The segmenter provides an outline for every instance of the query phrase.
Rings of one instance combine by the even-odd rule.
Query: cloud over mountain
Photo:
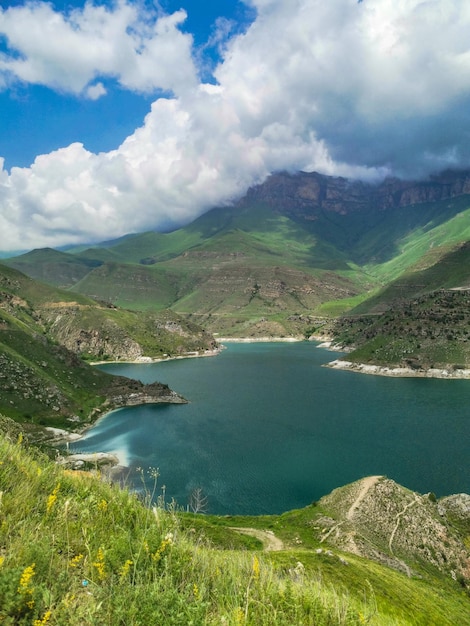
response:
[[[0,32],[9,44],[0,56],[0,84],[6,90],[17,82],[41,84],[61,92],[92,99],[107,97],[107,81],[115,81],[124,90],[155,93],[155,100],[141,127],[112,152],[93,154],[78,143],[36,158],[31,167],[0,171],[0,249],[14,249],[102,239],[133,231],[178,225],[190,220],[215,204],[230,202],[276,169],[309,170],[374,180],[387,175],[419,177],[448,167],[470,167],[470,6],[463,0],[253,0],[258,16],[244,33],[227,37],[227,24],[220,21],[222,53],[211,83],[203,83],[198,68],[201,59],[184,27],[185,10],[170,14],[154,13],[122,0],[111,6],[88,4],[65,15],[40,1],[0,11]]]

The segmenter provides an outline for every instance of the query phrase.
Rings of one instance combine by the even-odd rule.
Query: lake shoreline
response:
[[[303,506],[335,488],[355,480],[356,475],[388,475],[404,484],[412,480],[411,488],[420,489],[422,476],[433,481],[427,489],[442,495],[469,488],[459,470],[468,455],[465,446],[468,430],[465,383],[415,382],[403,378],[391,381],[383,377],[345,376],[325,367],[326,362],[349,356],[328,351],[326,345],[317,351],[318,341],[293,343],[227,343],[220,360],[186,361],[149,368],[125,365],[109,366],[109,370],[149,381],[159,377],[172,388],[180,390],[192,401],[181,410],[176,405],[120,410],[99,420],[94,433],[84,433],[83,439],[69,444],[71,454],[85,455],[101,451],[111,455],[106,468],[104,457],[74,456],[70,468],[95,470],[97,465],[102,478],[140,490],[141,481],[137,467],[158,467],[169,497],[184,504],[193,484],[201,485],[210,500],[211,512],[223,514],[260,514]],[[442,395],[451,385],[454,390],[451,408],[442,420]],[[427,455],[415,462],[415,439]],[[451,468],[443,477],[438,468],[448,461]],[[280,493],[277,483],[279,466],[283,467]],[[58,448],[61,455],[66,456],[66,446],[63,442]],[[270,430],[269,445],[266,444],[266,428]],[[381,441],[379,453],[374,442]],[[434,461],[428,466],[429,454]],[[338,440],[339,429],[343,436]]]
[[[53,444],[65,444],[68,451],[68,444],[79,441],[82,437],[100,421],[114,412],[127,407],[128,405],[124,404],[121,406],[117,406],[111,409],[107,408],[95,408],[92,423],[87,424],[77,432],[58,428],[46,427],[46,431],[50,432],[52,436],[48,443]],[[68,462],[72,463],[95,463],[97,460],[96,456],[99,455],[99,460],[102,467],[106,466],[107,473],[119,473],[129,469],[123,460],[118,451],[110,453],[97,452],[89,454],[72,454],[61,455],[59,462],[63,465],[67,466]],[[112,364],[129,364],[133,365],[158,363],[168,361],[193,358],[217,356],[224,348],[223,344],[212,350],[207,350],[202,353],[189,353],[172,357],[139,357],[133,360],[110,360],[89,362],[89,364],[93,366]]]
[[[89,365],[96,366],[100,365],[113,364],[151,364],[175,360],[178,360],[190,358],[199,358],[217,356],[223,348],[223,346],[219,346],[218,348],[211,350],[206,350],[202,353],[198,352],[191,352],[175,356],[154,357],[146,356],[141,356],[134,359],[122,359],[114,360],[110,359],[106,360],[89,362]]]
[[[277,343],[284,342],[291,343],[295,342],[306,341],[304,337],[299,336],[297,337],[236,337],[226,337],[218,338],[217,340],[224,343]]]
[[[407,367],[396,367],[357,363],[341,359],[336,359],[323,366],[339,370],[371,375],[384,376],[402,378],[427,378],[457,380],[470,380],[470,369],[450,369],[442,368],[414,369]]]
[[[91,362],[90,365],[121,364],[151,364],[177,360],[217,356],[224,350],[226,344],[277,343],[317,342],[316,347],[338,352],[347,353],[353,351],[333,342],[333,338],[313,335],[307,339],[301,336],[291,337],[217,337],[218,347],[213,350],[207,350],[203,353],[188,353],[176,356],[160,357],[139,357],[133,360],[112,360]],[[400,378],[427,378],[457,380],[470,380],[470,369],[433,368],[425,369],[414,369],[410,367],[396,367],[392,366],[358,363],[341,359],[336,359],[323,366],[333,369],[371,375]]]

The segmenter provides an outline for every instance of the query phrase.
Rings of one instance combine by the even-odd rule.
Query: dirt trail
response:
[[[359,505],[364,498],[367,494],[370,489],[383,477],[381,476],[371,476],[363,479],[362,482],[362,487],[356,499],[346,514],[346,518],[349,522],[353,517]]]
[[[263,543],[263,547],[265,551],[279,551],[284,550],[284,543],[277,537],[276,537],[272,531],[265,531],[253,528],[239,527],[230,527],[231,529],[246,535],[252,536],[258,539]]]
[[[410,507],[420,503],[420,499],[418,498],[417,494],[414,494],[414,500],[405,505],[402,511],[399,512],[396,517],[396,523],[389,540],[389,551],[393,554],[392,544],[396,533],[399,527],[401,519],[405,513]]]

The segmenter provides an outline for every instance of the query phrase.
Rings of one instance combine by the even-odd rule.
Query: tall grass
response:
[[[261,553],[244,551],[219,551],[210,549],[191,527],[183,531],[175,505],[159,500],[157,506],[150,507],[150,497],[156,485],[157,473],[143,474],[148,490],[149,502],[142,502],[137,496],[108,484],[89,474],[67,472],[43,458],[34,449],[26,449],[20,435],[14,442],[0,436],[0,620],[1,624],[113,625],[154,625],[218,624],[235,625],[350,624],[373,623],[374,603],[368,600],[359,603],[322,582],[317,576],[307,575],[302,565],[287,569],[274,564]]]

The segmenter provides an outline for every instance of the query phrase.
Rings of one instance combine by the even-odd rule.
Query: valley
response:
[[[115,241],[63,251],[42,248],[3,261],[0,266],[3,378],[5,384],[0,409],[8,415],[36,420],[47,414],[56,425],[63,425],[62,415],[83,421],[74,408],[79,394],[86,398],[84,413],[99,405],[104,392],[76,391],[67,370],[51,363],[64,362],[78,369],[77,380],[99,377],[98,373],[84,375],[85,361],[131,361],[217,353],[219,337],[254,339],[271,338],[330,340],[348,351],[348,363],[366,365],[371,373],[376,368],[396,368],[420,375],[443,369],[463,375],[470,366],[469,307],[470,265],[470,180],[466,172],[448,172],[422,183],[387,181],[378,186],[315,174],[275,174],[232,207],[215,208],[176,232],[133,234]],[[15,395],[19,385],[10,378],[20,378],[25,390],[20,404]],[[36,380],[45,379],[47,394],[38,393]]]
[[[447,172],[426,182],[386,181],[378,186],[314,174],[275,174],[232,207],[218,207],[174,232],[132,234],[118,240],[63,250],[37,249],[0,262],[0,490],[1,515],[0,592],[10,599],[0,616],[21,614],[24,623],[42,620],[50,606],[56,623],[96,622],[97,615],[125,615],[135,623],[144,623],[148,610],[164,619],[178,606],[176,623],[311,623],[452,626],[465,623],[469,612],[469,501],[465,494],[439,496],[410,490],[384,475],[368,476],[330,491],[308,506],[276,515],[205,515],[189,513],[166,499],[155,468],[140,469],[145,492],[123,490],[95,478],[100,472],[97,461],[89,472],[72,472],[48,460],[64,453],[55,448],[54,429],[82,432],[104,414],[121,407],[159,407],[165,410],[194,401],[200,388],[186,398],[177,387],[112,375],[90,365],[97,362],[145,363],[182,357],[217,355],[221,338],[242,339],[326,340],[348,352],[339,360],[371,374],[394,368],[421,378],[445,369],[449,377],[465,377],[470,367],[470,178],[467,172]],[[37,574],[30,608],[17,604],[24,559],[34,564]],[[171,462],[175,475],[195,455],[191,450]],[[236,461],[246,446],[242,432],[229,438],[230,447],[240,437]],[[399,436],[404,459],[415,443]],[[251,377],[255,410],[260,372]],[[161,440],[164,428],[152,416],[151,425]],[[364,438],[348,456],[360,458]],[[181,436],[182,420],[167,421]],[[375,414],[368,417],[368,431],[375,433]],[[139,617],[127,614],[138,598]],[[288,417],[293,398],[283,412]],[[336,417],[325,420],[333,428]],[[312,475],[302,477],[312,486]],[[211,408],[203,414],[213,420]]]
[[[102,304],[91,316],[75,306],[73,315],[61,316],[54,312],[42,313],[53,332],[70,348],[85,356],[100,352],[121,359],[144,354],[174,354],[175,348],[165,330],[174,323],[168,319],[174,314],[187,325],[184,352],[207,348],[216,336],[251,338],[272,337],[306,339],[312,336],[327,337],[348,348],[361,348],[356,360],[364,357],[366,363],[407,367],[412,362],[423,369],[470,366],[466,340],[464,335],[468,312],[467,302],[454,291],[470,287],[470,178],[466,172],[446,172],[424,182],[390,180],[374,185],[311,173],[273,174],[266,182],[250,190],[235,206],[215,208],[185,227],[169,233],[152,232],[129,235],[118,240],[60,251],[49,249],[37,250],[2,261],[31,277],[67,291],[69,302],[86,296]],[[156,348],[146,329],[155,314],[163,316]],[[432,302],[445,299],[449,312],[435,315]],[[138,333],[140,349],[128,339],[130,326]],[[81,338],[71,336],[65,325],[80,327]],[[88,336],[96,330],[99,336],[108,335],[107,344]],[[447,319],[458,323],[459,330],[446,329]],[[374,345],[365,345],[380,334],[381,349]],[[419,327],[428,329],[418,342]],[[122,322],[119,331],[113,318],[118,316]],[[191,333],[199,338],[195,343],[188,340]],[[390,317],[404,321],[400,324],[390,321]]]

